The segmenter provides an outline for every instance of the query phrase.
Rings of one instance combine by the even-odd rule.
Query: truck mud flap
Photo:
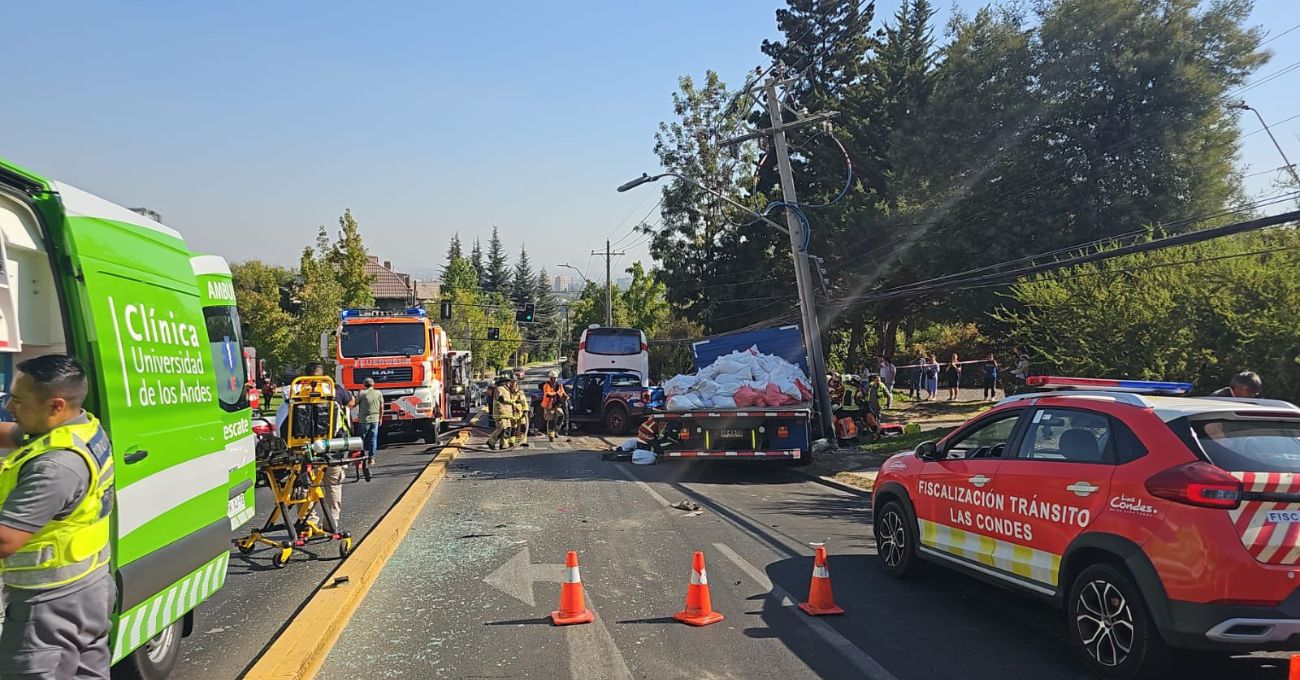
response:
[[[117,572],[118,589],[120,601],[118,611],[126,612],[201,566],[210,562],[214,557],[230,550],[231,530],[229,517],[223,517],[207,526],[121,567]]]

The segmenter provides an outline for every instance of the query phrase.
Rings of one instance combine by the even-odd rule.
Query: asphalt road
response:
[[[884,577],[875,562],[867,500],[814,482],[791,468],[717,462],[638,467],[599,460],[596,439],[581,439],[498,453],[472,447],[461,454],[334,647],[319,678],[345,680],[366,677],[457,678],[802,678],[959,679],[982,678],[1083,679],[1089,677],[1066,642],[1064,617],[1051,608],[936,567],[917,580],[901,582]],[[596,624],[557,628],[545,617],[558,603],[560,566],[569,548],[582,554],[582,575]],[[667,618],[682,608],[693,550],[706,552],[714,608],[728,618],[707,628],[691,628]],[[827,542],[836,601],[848,611],[843,617],[808,618],[791,605],[808,594],[812,541]],[[1174,678],[1283,678],[1278,659],[1247,658],[1185,661]],[[667,506],[686,498],[701,506],[698,515]]]
[[[271,567],[272,549],[258,549],[246,557],[232,550],[227,579],[223,588],[197,609],[193,634],[181,642],[182,654],[172,678],[183,680],[238,678],[339,562],[337,544],[330,542],[308,546],[307,552],[297,552],[283,570]],[[342,527],[352,533],[355,545],[370,530],[438,451],[439,447],[414,444],[390,444],[380,449],[370,482],[358,482],[350,468],[344,488]],[[257,497],[258,515],[239,534],[244,535],[249,527],[260,526],[271,512],[273,499],[269,489],[260,488]]]

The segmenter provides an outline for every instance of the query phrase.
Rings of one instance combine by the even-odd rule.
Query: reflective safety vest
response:
[[[849,411],[855,411],[860,410],[860,404],[861,390],[857,385],[850,383],[844,385],[844,390],[841,404],[842,410]]]
[[[562,383],[556,383],[553,387],[549,381],[542,384],[542,399],[541,403],[542,407],[547,409],[555,407],[557,401],[568,396]]]
[[[25,589],[49,589],[69,584],[87,576],[110,561],[110,517],[114,502],[114,474],[111,444],[99,421],[87,413],[88,422],[61,426],[11,453],[0,465],[0,504],[16,488],[23,465],[41,455],[56,450],[69,450],[81,455],[90,470],[89,485],[81,501],[66,518],[52,520],[32,535],[17,552],[0,562],[0,572],[7,587]]]

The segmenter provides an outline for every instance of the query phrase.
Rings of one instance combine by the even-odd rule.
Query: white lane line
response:
[[[566,637],[568,644],[571,677],[575,680],[589,680],[593,678],[616,680],[634,680],[634,677],[605,624],[601,616],[598,612],[595,621],[589,624],[570,625],[566,627]],[[588,597],[588,606],[593,605]]]
[[[839,653],[865,677],[874,680],[898,680],[895,676],[823,620],[796,612],[795,616]],[[794,607],[797,601],[780,587],[775,585],[764,573],[726,545],[721,543],[713,543],[714,548],[724,555],[769,593],[783,607]]]
[[[672,507],[671,503],[647,484],[633,475],[632,472],[622,465],[617,465],[618,468],[623,475],[636,484],[649,494],[652,498],[665,507]]]

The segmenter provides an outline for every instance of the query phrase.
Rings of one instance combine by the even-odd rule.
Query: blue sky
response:
[[[127,205],[152,207],[196,248],[235,260],[255,257],[290,265],[321,223],[332,227],[344,208],[351,208],[373,253],[419,275],[437,271],[452,233],[486,238],[495,223],[513,254],[525,242],[535,263],[550,268],[567,261],[595,276],[601,263],[588,255],[610,235],[618,239],[655,204],[654,187],[617,195],[614,186],[656,166],[652,148],[657,124],[670,117],[677,76],[715,69],[733,86],[764,59],[757,47],[775,34],[775,0],[701,0],[458,3],[393,0],[386,2],[199,2],[67,0],[6,6],[0,53],[7,65],[0,156]],[[1243,93],[1270,123],[1299,115],[1300,69]],[[1300,23],[1300,6],[1289,0],[1258,0],[1253,19],[1277,34]],[[1268,44],[1275,56],[1257,75],[1261,78],[1300,61],[1300,29]],[[1244,139],[1243,162],[1255,173],[1282,164],[1263,133]],[[1300,161],[1299,116],[1274,128],[1292,161]],[[1253,192],[1268,192],[1272,173],[1247,179]],[[877,2],[878,20],[894,13],[892,2]],[[647,256],[641,244],[619,264]],[[962,0],[955,5],[968,11],[984,3]],[[1246,132],[1259,128],[1253,117],[1242,122]]]

